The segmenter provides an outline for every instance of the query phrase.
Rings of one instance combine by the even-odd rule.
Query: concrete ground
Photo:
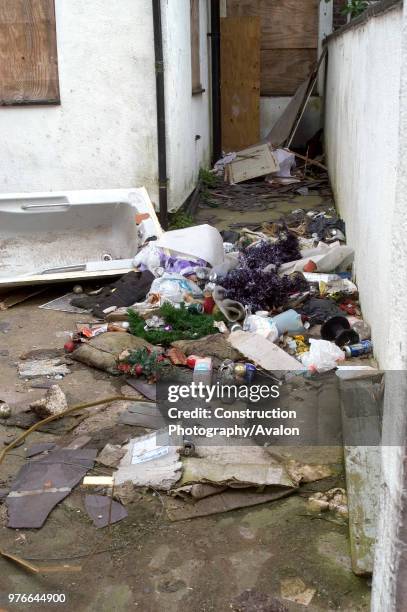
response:
[[[139,610],[150,612],[189,610],[193,612],[227,612],[232,600],[246,589],[276,597],[282,601],[290,612],[337,610],[352,612],[369,610],[370,593],[368,581],[353,574],[350,566],[348,526],[345,520],[332,513],[318,514],[308,508],[308,491],[324,491],[336,486],[344,486],[344,479],[341,448],[319,448],[298,453],[307,461],[328,464],[332,469],[333,477],[304,486],[299,493],[278,501],[214,516],[173,523],[165,515],[161,495],[141,490],[128,506],[129,518],[109,528],[99,530],[93,527],[83,508],[83,490],[79,487],[53,510],[41,530],[13,530],[6,527],[5,506],[0,506],[1,549],[43,566],[67,564],[82,566],[77,573],[50,573],[30,574],[8,560],[0,557],[0,610],[48,609],[52,604],[8,604],[8,593],[65,593],[67,603],[58,605],[58,609],[92,612]],[[0,398],[8,401],[19,410],[45,392],[31,387],[31,382],[18,379],[16,364],[22,353],[33,350],[61,348],[64,342],[59,332],[72,329],[76,321],[85,320],[86,316],[40,310],[39,305],[63,293],[57,286],[41,295],[0,314],[0,359]],[[116,394],[123,387],[120,380],[79,364],[73,364],[71,373],[59,382],[71,404],[88,401]],[[64,436],[68,442],[78,433],[90,432],[99,448],[115,436],[115,417],[122,406],[117,403],[107,408],[99,408],[73,432]],[[209,218],[219,227],[227,227],[231,219],[247,222],[269,220],[287,212],[288,203],[284,202],[271,210],[240,213],[205,207],[198,212],[200,222]],[[61,436],[33,432],[28,442],[10,452],[0,468],[0,487],[5,486],[23,462],[24,448],[34,442],[56,440],[61,442]],[[288,579],[301,579],[307,588],[316,589],[309,607],[281,599],[281,584]],[[289,209],[321,206],[324,198],[306,197],[289,203]],[[9,443],[21,429],[0,426],[0,446]],[[137,429],[128,427],[128,435],[135,435]]]

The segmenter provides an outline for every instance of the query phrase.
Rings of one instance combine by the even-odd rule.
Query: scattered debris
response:
[[[312,599],[316,592],[316,588],[307,587],[305,583],[299,578],[289,578],[281,581],[281,596],[282,598],[296,603],[304,606],[308,606],[311,603]]]
[[[102,528],[120,521],[128,516],[127,510],[118,502],[109,497],[98,495],[85,495],[85,507],[96,528]]]
[[[140,487],[147,486],[160,490],[169,490],[177,483],[181,476],[182,465],[177,446],[169,440],[168,431],[164,430],[158,432],[139,437],[130,441],[126,454],[121,461],[114,480],[117,485],[130,481],[135,485]]]
[[[289,355],[283,350],[260,335],[249,332],[239,331],[234,331],[229,336],[228,341],[231,345],[248,359],[268,371],[278,372],[281,376],[284,372],[297,371],[302,371],[303,367],[301,363]]]
[[[18,370],[21,378],[30,379],[44,376],[45,377],[56,377],[58,376],[63,377],[71,373],[71,371],[61,358],[54,358],[50,359],[43,359],[28,361],[23,361],[18,364]]]
[[[47,392],[44,397],[35,401],[30,404],[30,408],[38,417],[43,419],[49,416],[59,414],[65,411],[68,407],[67,400],[65,394],[58,385],[53,385]]]
[[[251,147],[238,152],[232,161],[225,165],[225,178],[230,184],[234,184],[238,183],[261,176],[276,172],[280,169],[280,165],[271,148],[269,144],[264,144]]]
[[[308,502],[308,506],[312,509],[321,512],[330,510],[339,514],[344,517],[348,517],[348,507],[347,496],[345,490],[341,488],[335,488],[325,492],[326,493],[317,492],[310,496]]]
[[[7,527],[16,528],[40,528],[53,508],[68,495],[73,487],[79,483],[88,470],[93,467],[97,451],[93,449],[72,450],[68,449],[57,449],[50,452],[46,455],[27,462],[20,470],[17,476],[12,483],[10,492],[6,499],[9,519]]]
[[[86,308],[79,308],[72,305],[71,300],[78,294],[75,292],[70,292],[60,297],[39,306],[40,309],[52,310],[62,312],[74,313],[81,314],[89,312]]]
[[[99,454],[97,457],[97,462],[107,467],[117,467],[120,461],[123,457],[126,452],[121,446],[108,443]]]
[[[260,592],[253,589],[247,589],[238,596],[234,598],[230,604],[230,606],[233,612],[289,612],[288,608],[281,602],[275,598],[265,593]]]

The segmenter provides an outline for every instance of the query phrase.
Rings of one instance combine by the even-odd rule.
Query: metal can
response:
[[[230,331],[232,332],[239,331],[243,331],[243,327],[239,323],[235,323],[230,327]]]
[[[369,340],[364,340],[359,343],[353,345],[342,347],[345,353],[348,358],[352,357],[356,357],[372,353],[373,351],[373,343]]]
[[[246,370],[245,375],[245,380],[249,385],[253,382],[256,372],[256,368],[253,364],[247,363],[245,365]]]
[[[191,313],[201,314],[203,311],[203,305],[200,303],[193,303],[189,305],[188,304],[187,311]]]

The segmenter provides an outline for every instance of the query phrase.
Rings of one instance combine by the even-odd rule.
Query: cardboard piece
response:
[[[276,345],[265,338],[255,333],[240,331],[235,331],[230,334],[228,338],[229,343],[249,360],[266,370],[281,373],[292,371],[304,371],[304,366],[298,361]]]

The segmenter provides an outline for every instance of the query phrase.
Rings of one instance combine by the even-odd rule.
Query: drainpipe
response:
[[[168,229],[168,216],[167,185],[168,181],[167,174],[166,145],[165,103],[164,65],[163,50],[162,24],[161,17],[161,0],[152,0],[154,36],[155,63],[156,83],[157,130],[158,160],[159,209],[160,222],[164,230]]]
[[[221,101],[220,80],[221,76],[220,71],[220,4],[219,0],[211,0],[211,55],[212,77],[212,149],[213,163],[217,161],[221,156],[222,151],[221,146]]]

